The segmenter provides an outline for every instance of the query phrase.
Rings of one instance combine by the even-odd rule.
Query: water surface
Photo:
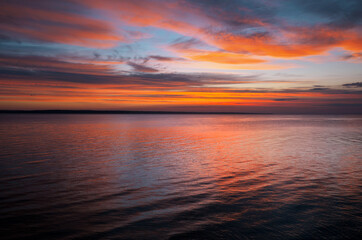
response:
[[[2,114],[0,118],[0,229],[3,239],[357,239],[361,236],[362,206],[362,116],[202,115],[40,115]]]

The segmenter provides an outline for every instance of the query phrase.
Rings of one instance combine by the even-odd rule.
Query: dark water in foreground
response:
[[[243,239],[358,239],[362,233],[362,116],[295,116],[213,115],[0,115],[0,225],[1,239]]]

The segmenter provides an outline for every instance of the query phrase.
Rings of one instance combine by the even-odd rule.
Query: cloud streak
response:
[[[362,92],[354,89],[340,89],[336,87],[292,88],[282,89],[245,87],[249,84],[277,84],[281,81],[264,80],[258,75],[248,75],[242,76],[233,74],[199,73],[182,74],[178,73],[161,73],[153,71],[144,71],[144,65],[132,64],[142,70],[135,73],[116,71],[112,64],[86,63],[76,63],[69,60],[32,56],[1,56],[0,61],[0,73],[2,77],[0,81],[0,105],[5,104],[12,106],[25,101],[39,107],[44,103],[72,103],[76,102],[85,104],[90,108],[95,106],[101,108],[107,107],[114,109],[121,103],[124,108],[138,108],[142,106],[151,106],[166,109],[171,106],[201,106],[208,108],[212,106],[238,106],[249,107],[254,106],[275,107],[303,107],[313,104],[338,108],[344,104],[360,104],[362,100]],[[343,87],[354,86],[359,86],[358,82]]]
[[[19,41],[24,41],[28,40],[44,42],[49,42],[67,44],[89,47],[105,48],[114,46],[119,42],[126,41],[125,37],[115,32],[115,30],[109,22],[89,17],[82,13],[80,6],[72,3],[72,1],[64,1],[63,6],[69,6],[67,8],[59,10],[60,4],[55,1],[4,1],[1,6],[0,15],[1,22],[0,27],[2,34],[10,39],[19,39]],[[66,11],[70,9],[73,11]]]

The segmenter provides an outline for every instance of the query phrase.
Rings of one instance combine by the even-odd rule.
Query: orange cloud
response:
[[[103,75],[107,72],[114,69],[109,65],[112,65],[112,62],[105,62],[93,61],[89,60],[84,63],[72,60],[61,60],[54,58],[35,56],[0,56],[0,66],[7,66],[13,68],[29,69],[33,69],[47,71],[52,71],[68,73],[89,74],[96,75],[101,74]]]
[[[173,1],[163,1],[161,6],[155,2],[147,0],[129,1],[105,0],[107,1],[87,0],[76,0],[85,6],[97,9],[102,9],[122,21],[134,26],[149,26],[161,28],[177,32],[183,35],[191,36],[195,34],[201,34],[203,31],[203,25],[221,26],[218,22],[206,16],[201,9],[196,8],[185,2]]]
[[[266,62],[265,60],[253,58],[247,55],[227,52],[215,52],[211,51],[207,52],[205,51],[204,53],[185,56],[193,60],[199,61],[203,61],[219,63],[226,64],[250,64]]]
[[[120,42],[126,41],[125,37],[119,34],[115,34],[115,30],[108,22],[84,16],[79,14],[69,13],[48,9],[43,9],[27,6],[20,6],[10,3],[3,3],[0,10],[0,16],[2,20],[0,24],[0,30],[9,35],[16,37],[20,36],[41,41],[68,44],[89,47],[107,48],[115,46]]]
[[[238,64],[243,63],[259,63],[264,61],[246,57],[242,54],[248,53],[260,56],[267,56],[281,58],[294,58],[321,54],[335,47],[341,47],[348,50],[361,51],[361,38],[360,33],[353,29],[349,29],[333,28],[327,25],[306,26],[282,26],[274,25],[265,22],[257,16],[252,16],[245,18],[235,15],[232,20],[241,24],[247,24],[264,28],[268,32],[264,33],[247,34],[235,33],[229,30],[228,26],[207,15],[203,10],[188,3],[176,2],[163,2],[161,7],[157,4],[151,1],[146,0],[136,1],[115,1],[77,0],[88,6],[99,9],[103,9],[112,13],[129,24],[140,26],[151,26],[173,31],[186,36],[191,36],[202,40],[212,46],[213,46],[230,53],[217,53],[188,56],[192,59],[200,61],[210,61],[220,63]],[[220,16],[226,13],[220,11]]]
[[[260,34],[256,34],[249,36],[224,32],[209,34],[207,41],[224,50],[232,52],[246,52],[261,56],[268,56],[282,58],[291,58],[308,56],[321,54],[335,47],[341,47],[348,50],[359,51],[362,49],[361,45],[362,37],[356,30],[333,29],[329,27],[320,25],[322,26],[310,27],[289,27],[285,30],[281,29],[275,29],[274,35],[279,34],[278,37]]]

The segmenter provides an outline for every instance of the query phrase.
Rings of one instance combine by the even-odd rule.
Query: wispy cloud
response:
[[[145,66],[140,64],[137,64],[132,62],[128,62],[127,64],[132,67],[134,71],[138,72],[142,72],[151,73],[158,72],[158,70],[154,68]]]
[[[344,87],[351,88],[362,88],[362,82],[355,82],[353,83],[349,83],[341,85]]]

